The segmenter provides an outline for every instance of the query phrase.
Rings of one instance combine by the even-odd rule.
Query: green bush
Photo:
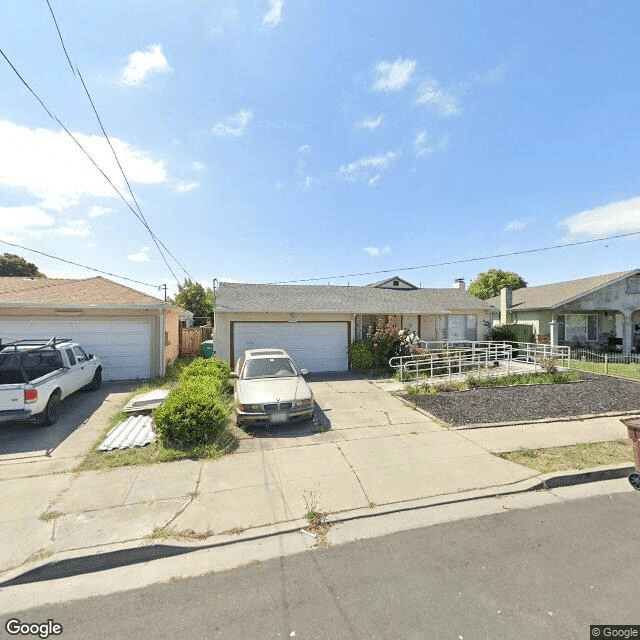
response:
[[[209,359],[197,358],[184,368],[181,375],[181,380],[185,381],[190,379],[206,377],[213,377],[219,380],[223,386],[229,383],[230,377],[230,365],[225,361],[213,358]]]
[[[223,382],[210,375],[198,377],[189,376],[181,381],[181,385],[170,393],[166,400],[154,413],[155,426],[164,447],[171,446],[186,449],[220,442],[223,436],[229,437],[226,431],[231,408],[224,390]]]
[[[370,343],[361,340],[353,342],[349,347],[348,352],[349,361],[351,369],[357,371],[368,371],[372,369],[374,362],[374,357]]]
[[[496,325],[491,328],[489,335],[489,340],[503,342],[517,342],[518,340],[517,336],[514,330],[508,325]]]

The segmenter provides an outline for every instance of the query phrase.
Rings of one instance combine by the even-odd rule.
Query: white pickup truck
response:
[[[22,340],[6,344],[0,344],[0,422],[16,421],[34,418],[42,425],[50,425],[56,422],[60,414],[60,403],[66,397],[82,388],[93,390],[100,388],[102,380],[102,362],[91,354],[87,354],[81,346],[69,339],[52,338],[48,340]]]

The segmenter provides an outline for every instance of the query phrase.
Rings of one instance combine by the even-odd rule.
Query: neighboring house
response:
[[[0,337],[4,343],[19,339],[61,337],[73,339],[101,358],[104,364],[103,376],[105,380],[142,379],[163,375],[168,361],[178,358],[179,338],[179,309],[154,297],[101,277],[82,279],[34,279],[15,277],[0,277]]]
[[[363,337],[369,324],[381,317],[386,320],[390,315],[399,327],[413,330],[424,340],[482,340],[483,321],[489,318],[490,305],[464,291],[464,281],[457,281],[452,289],[421,289],[396,276],[369,286],[289,285],[246,284],[222,282],[216,295],[215,316],[217,356],[233,365],[244,350],[252,348],[285,348],[301,367],[313,371],[343,371],[348,369],[348,347],[351,342]]]
[[[622,340],[622,351],[629,354],[640,334],[640,270],[631,270],[558,283],[524,288],[513,291],[507,287],[503,288],[500,295],[486,301],[500,310],[500,324],[520,323],[533,325],[534,331],[544,342],[545,338],[553,345],[597,342],[605,332]]]

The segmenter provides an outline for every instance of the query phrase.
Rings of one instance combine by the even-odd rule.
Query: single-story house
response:
[[[509,287],[503,288],[500,295],[486,301],[499,310],[500,324],[519,323],[532,325],[539,341],[547,341],[553,345],[584,343],[594,343],[600,340],[603,333],[622,339],[622,353],[629,353],[640,338],[640,269],[625,271],[551,284],[523,288],[512,291]]]
[[[216,348],[217,356],[228,361],[233,366],[244,350],[252,348],[285,348],[301,367],[313,371],[343,371],[348,369],[348,345],[364,336],[369,324],[381,317],[386,319],[391,316],[398,326],[416,332],[422,340],[478,340],[483,338],[484,323],[489,317],[490,305],[466,292],[463,279],[456,281],[453,288],[441,289],[420,288],[396,276],[367,286],[289,285],[251,284],[222,282],[217,293],[215,306]]]
[[[165,374],[167,360],[174,360],[178,357],[179,341],[179,309],[157,298],[101,277],[82,279],[71,279],[0,277],[0,337],[4,343],[20,339],[62,337],[75,340],[104,361],[103,380],[145,379]]]

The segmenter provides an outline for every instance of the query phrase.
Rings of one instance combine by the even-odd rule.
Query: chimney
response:
[[[465,291],[465,282],[464,278],[459,278],[455,280],[454,279],[453,288],[463,291]]]
[[[500,325],[508,324],[508,311],[512,306],[512,291],[511,287],[506,286],[501,289],[500,294]]]

